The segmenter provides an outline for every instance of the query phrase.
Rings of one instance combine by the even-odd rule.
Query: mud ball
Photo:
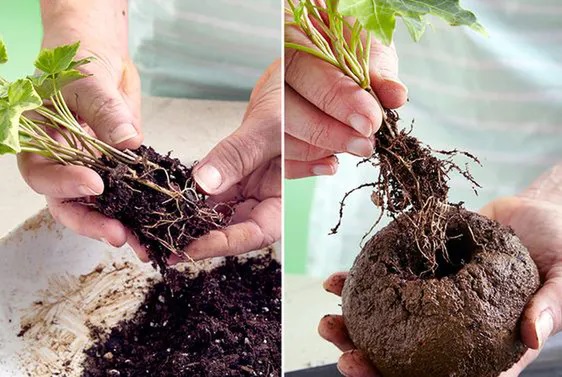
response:
[[[455,208],[446,213],[448,242],[446,246],[447,253],[437,253],[437,267],[428,272],[421,253],[417,252],[410,225],[399,218],[377,233],[365,246],[353,265],[342,292],[343,316],[351,338],[357,348],[365,352],[384,377],[495,377],[518,361],[527,350],[520,338],[520,318],[526,304],[539,287],[538,271],[528,252],[511,229],[475,213]]]

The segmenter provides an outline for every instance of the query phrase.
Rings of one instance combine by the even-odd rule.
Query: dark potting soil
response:
[[[539,287],[538,271],[528,252],[510,228],[484,217],[457,207],[451,207],[444,218],[448,240],[446,253],[442,249],[437,256],[438,268],[427,270],[422,254],[416,252],[415,231],[403,215],[378,232],[365,246],[353,265],[342,292],[343,314],[349,334],[355,345],[366,353],[384,377],[496,377],[515,363],[527,349],[520,339],[520,317],[527,302]]]
[[[185,166],[177,159],[157,153],[150,147],[142,146],[133,152],[143,158],[140,164],[126,165],[102,158],[102,163],[111,170],[94,168],[104,181],[105,189],[102,195],[98,196],[89,204],[106,216],[119,220],[137,236],[141,244],[146,247],[151,260],[164,271],[166,270],[166,261],[173,251],[180,252],[193,240],[211,231],[227,225],[231,212],[228,204],[211,209],[206,201],[206,195],[198,192],[192,174],[192,167]],[[125,177],[130,167],[138,177],[147,180],[171,191],[183,194],[175,199],[157,190]]]
[[[276,377],[281,376],[281,266],[268,256],[243,262],[228,257],[224,265],[209,272],[201,272],[195,279],[170,268],[167,283],[159,282],[152,288],[138,311],[131,320],[122,322],[107,335],[99,335],[99,339],[86,353],[83,377],[117,376],[124,377],[148,376],[153,377],[202,377],[253,376]]]

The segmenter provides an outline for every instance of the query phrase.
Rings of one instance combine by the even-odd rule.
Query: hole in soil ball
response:
[[[447,231],[448,240],[446,244],[446,254],[442,251],[437,253],[436,258],[437,266],[434,274],[436,278],[442,278],[448,276],[456,275],[466,264],[470,263],[472,259],[477,246],[466,225],[463,228],[455,227]]]

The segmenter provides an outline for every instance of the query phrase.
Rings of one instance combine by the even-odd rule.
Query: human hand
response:
[[[349,153],[363,157],[371,156],[373,149],[372,135],[378,130],[382,121],[382,110],[374,97],[334,66],[309,54],[288,48],[285,53],[285,178],[300,178],[317,175],[334,175],[338,166],[335,155],[339,153]],[[393,109],[401,106],[407,101],[407,88],[398,78],[398,60],[394,46],[386,46],[373,39],[371,48],[370,69],[371,86],[384,107]],[[285,41],[309,47],[315,48],[304,34],[296,28],[288,26],[286,30]]]
[[[44,29],[43,47],[51,48],[65,44],[81,41],[78,58],[93,56],[95,60],[79,69],[92,76],[75,82],[64,88],[63,94],[69,107],[100,140],[119,148],[137,148],[142,143],[142,133],[140,127],[140,82],[138,74],[128,54],[127,33],[126,0],[105,0],[93,2],[79,1],[75,2],[63,1],[55,2],[43,0],[41,4]],[[107,218],[96,211],[80,204],[68,202],[68,199],[98,195],[104,191],[103,180],[93,171],[81,166],[64,166],[53,163],[39,156],[23,153],[17,158],[20,170],[26,182],[37,192],[46,196],[50,212],[61,223],[79,234],[104,241],[114,246],[121,246],[128,241],[139,251],[138,243],[131,233],[119,221]]]
[[[216,230],[192,242],[186,250],[186,254],[193,259],[202,259],[216,256],[235,255],[269,246],[280,238],[281,229],[281,67],[279,60],[270,66],[258,82],[252,93],[242,124],[239,128],[213,148],[210,153],[194,168],[194,177],[200,189],[209,194],[211,202],[239,202],[235,207],[232,225],[220,230]]]
[[[528,249],[538,268],[543,285],[526,306],[521,322],[521,332],[522,340],[530,349],[511,369],[501,374],[500,377],[517,377],[538,355],[548,338],[562,330],[562,259],[562,235],[559,231],[562,227],[562,179],[557,173],[560,169],[554,168],[538,180],[527,190],[517,197],[505,198],[493,201],[481,210],[482,214],[511,227]],[[342,316],[330,314],[322,319],[319,326],[319,332],[322,337],[333,343],[344,352],[338,363],[338,367],[345,376],[377,376],[376,370],[361,351],[355,350],[345,327]],[[347,273],[337,273],[327,279],[324,286],[327,291],[340,295]]]

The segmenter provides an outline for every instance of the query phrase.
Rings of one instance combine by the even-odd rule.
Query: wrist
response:
[[[98,0],[94,1],[86,0],[41,0],[40,4],[44,35],[43,40],[43,47],[53,47],[65,43],[72,43],[78,40],[85,42],[96,41],[104,45],[126,50],[128,42],[128,0]]]

